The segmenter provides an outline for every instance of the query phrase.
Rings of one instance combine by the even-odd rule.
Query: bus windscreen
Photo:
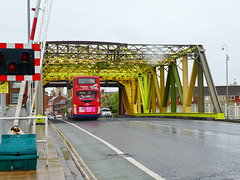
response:
[[[77,91],[76,93],[79,100],[83,102],[88,103],[94,101],[96,99],[98,92],[96,91]]]

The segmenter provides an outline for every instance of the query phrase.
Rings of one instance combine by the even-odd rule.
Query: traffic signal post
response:
[[[0,43],[0,82],[9,81],[20,81],[24,82],[29,81],[40,81],[41,77],[40,72],[41,71],[40,64],[40,45],[38,44],[34,44],[14,43]],[[6,101],[6,96],[4,93],[1,93],[1,116],[5,116],[5,106],[6,102],[5,103],[2,101]],[[21,98],[19,98],[19,101],[21,101]],[[22,95],[24,92],[23,90]]]

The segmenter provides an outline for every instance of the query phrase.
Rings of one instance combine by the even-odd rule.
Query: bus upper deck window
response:
[[[96,79],[94,78],[78,78],[78,84],[95,84],[96,83]]]

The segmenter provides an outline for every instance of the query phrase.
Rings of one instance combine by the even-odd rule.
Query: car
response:
[[[61,120],[62,119],[62,115],[56,115],[56,120]]]
[[[54,116],[49,116],[48,118],[49,120],[53,120],[54,118]]]
[[[111,118],[112,117],[112,113],[110,109],[108,108],[102,108],[101,111],[101,117],[106,117]]]

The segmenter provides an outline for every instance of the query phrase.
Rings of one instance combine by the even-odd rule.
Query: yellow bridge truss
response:
[[[47,42],[44,55],[43,64],[43,86],[47,86],[50,81],[71,81],[74,76],[92,75],[99,76],[101,81],[118,81],[121,85],[121,96],[126,110],[129,115],[143,115],[174,116],[198,116],[218,118],[224,118],[217,94],[205,56],[203,47],[200,45],[170,45],[148,44],[132,44],[116,43],[75,41],[55,41],[51,42]],[[204,114],[204,107],[203,76],[205,76],[216,113],[211,114]],[[198,78],[198,113],[194,115],[190,113],[193,94],[195,87],[195,83]],[[176,99],[179,99],[182,106],[182,113],[176,113]],[[193,62],[190,82],[188,79],[188,64],[189,60]],[[171,100],[171,114],[166,113],[166,109],[169,97]],[[156,107],[160,108],[160,114],[156,114]],[[179,74],[183,74],[181,79]]]

